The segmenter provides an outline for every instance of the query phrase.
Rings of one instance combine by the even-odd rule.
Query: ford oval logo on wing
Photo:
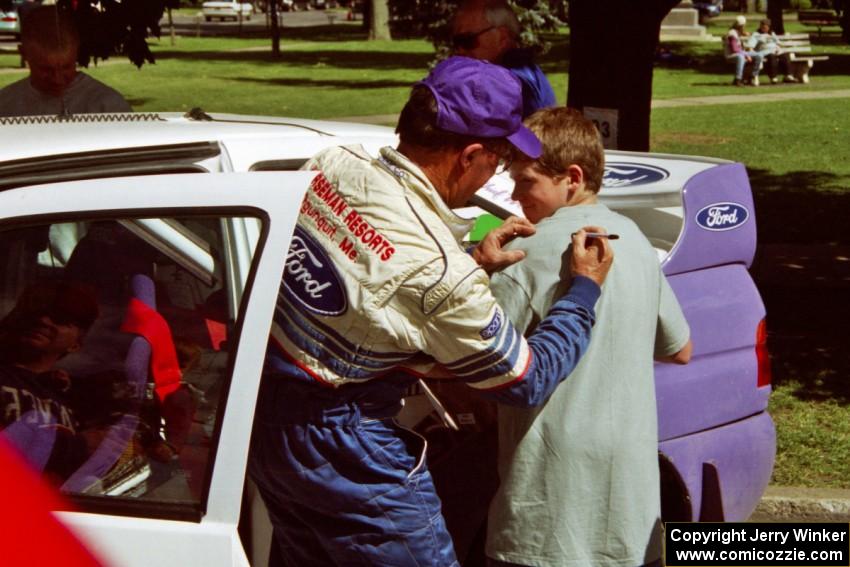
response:
[[[649,184],[667,179],[670,175],[668,171],[659,167],[642,164],[623,162],[612,162],[605,165],[603,180],[603,187],[608,188],[617,188]]]
[[[750,215],[747,208],[737,203],[729,202],[722,202],[709,205],[701,209],[696,216],[696,222],[702,228],[711,231],[722,231],[731,230],[739,227],[746,223]]]
[[[342,281],[337,271],[321,246],[300,227],[296,226],[287,256],[284,270],[283,283],[287,291],[307,309],[318,314],[334,316],[343,314],[347,308],[347,300]]]

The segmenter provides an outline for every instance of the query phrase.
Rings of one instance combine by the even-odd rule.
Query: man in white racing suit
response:
[[[471,226],[450,210],[464,204],[506,162],[519,152],[532,158],[540,154],[540,141],[521,124],[522,100],[519,81],[502,67],[465,57],[453,57],[439,64],[413,91],[399,119],[399,149],[383,148],[377,160],[358,147],[338,147],[323,151],[307,165],[317,173],[304,200],[287,259],[273,324],[248,467],[269,509],[275,533],[270,564],[302,567],[335,565],[458,566],[424,456],[424,440],[394,422],[404,391],[417,376],[450,376],[501,402],[528,405],[541,404],[570,372],[587,346],[594,317],[594,305],[613,257],[605,239],[585,240],[584,230],[572,241],[574,284],[526,340],[514,328],[490,293],[486,270],[522,258],[505,256],[499,247],[513,236],[533,234],[533,226],[517,218],[493,232],[471,256],[458,244]]]

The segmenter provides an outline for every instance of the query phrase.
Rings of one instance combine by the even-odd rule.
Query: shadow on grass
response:
[[[297,78],[275,78],[265,79],[245,77],[218,77],[221,79],[241,82],[258,83],[273,86],[293,86],[326,87],[357,89],[397,88],[401,87],[406,88],[412,87],[413,82],[405,81],[379,80],[372,81],[346,80],[317,80]]]
[[[360,25],[327,25],[288,27],[284,25],[281,29],[281,39],[286,40],[292,39],[319,42],[356,41],[366,41],[367,33]],[[238,29],[238,24],[232,23],[212,27],[208,24],[202,24],[202,35],[206,37],[247,38],[265,38],[271,42],[270,30],[264,28],[244,27],[241,34]],[[197,29],[196,24],[179,23],[175,25],[175,29],[183,35],[194,36]],[[167,26],[163,26],[163,37],[167,36],[168,32]]]
[[[826,171],[799,171],[776,174],[764,169],[747,169],[754,194],[760,243],[792,243],[801,244],[829,242],[850,244],[850,223],[848,217],[850,210],[850,179]]]
[[[126,98],[127,102],[134,108],[144,105],[153,100],[152,98],[138,97],[136,98]]]
[[[850,314],[850,226],[847,213],[850,209],[850,183],[844,178],[822,171],[800,171],[777,175],[764,170],[750,170],[757,216],[759,251],[751,271],[764,300],[768,315],[769,342],[775,385],[796,381],[795,397],[802,400],[821,401],[829,400],[845,405],[850,404],[850,353],[846,347],[846,329]],[[814,187],[836,189],[815,191]]]
[[[826,53],[830,58],[825,61],[816,61],[810,72],[813,78],[820,75],[825,76],[846,75],[850,75],[850,54],[838,54]]]
[[[300,50],[283,45],[280,58],[273,59],[269,50],[243,50],[188,51],[164,50],[156,53],[157,60],[215,61],[227,61],[241,63],[276,64],[306,66],[322,63],[326,65],[345,69],[406,70],[419,67],[425,70],[434,55],[430,53],[355,51],[336,50],[324,51]]]

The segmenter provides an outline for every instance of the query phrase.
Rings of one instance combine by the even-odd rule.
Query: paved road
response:
[[[240,23],[232,20],[206,22],[199,11],[196,16],[174,15],[175,32],[179,35],[200,35],[204,36],[227,35],[238,35],[240,31]],[[343,11],[315,10],[280,13],[280,23],[282,27],[302,27],[326,25],[344,20],[347,14]],[[247,35],[264,33],[270,24],[267,15],[259,12],[251,16],[250,20],[244,19],[241,24],[241,34]],[[160,22],[164,34],[168,33],[168,23],[166,17]]]

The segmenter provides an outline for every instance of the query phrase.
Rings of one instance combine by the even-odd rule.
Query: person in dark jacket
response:
[[[503,0],[467,0],[460,5],[452,20],[452,46],[456,54],[483,60],[498,64],[506,68],[519,79],[522,85],[523,107],[523,118],[542,108],[557,105],[554,92],[547,78],[539,66],[534,63],[532,50],[519,47],[520,24],[512,8]]]

